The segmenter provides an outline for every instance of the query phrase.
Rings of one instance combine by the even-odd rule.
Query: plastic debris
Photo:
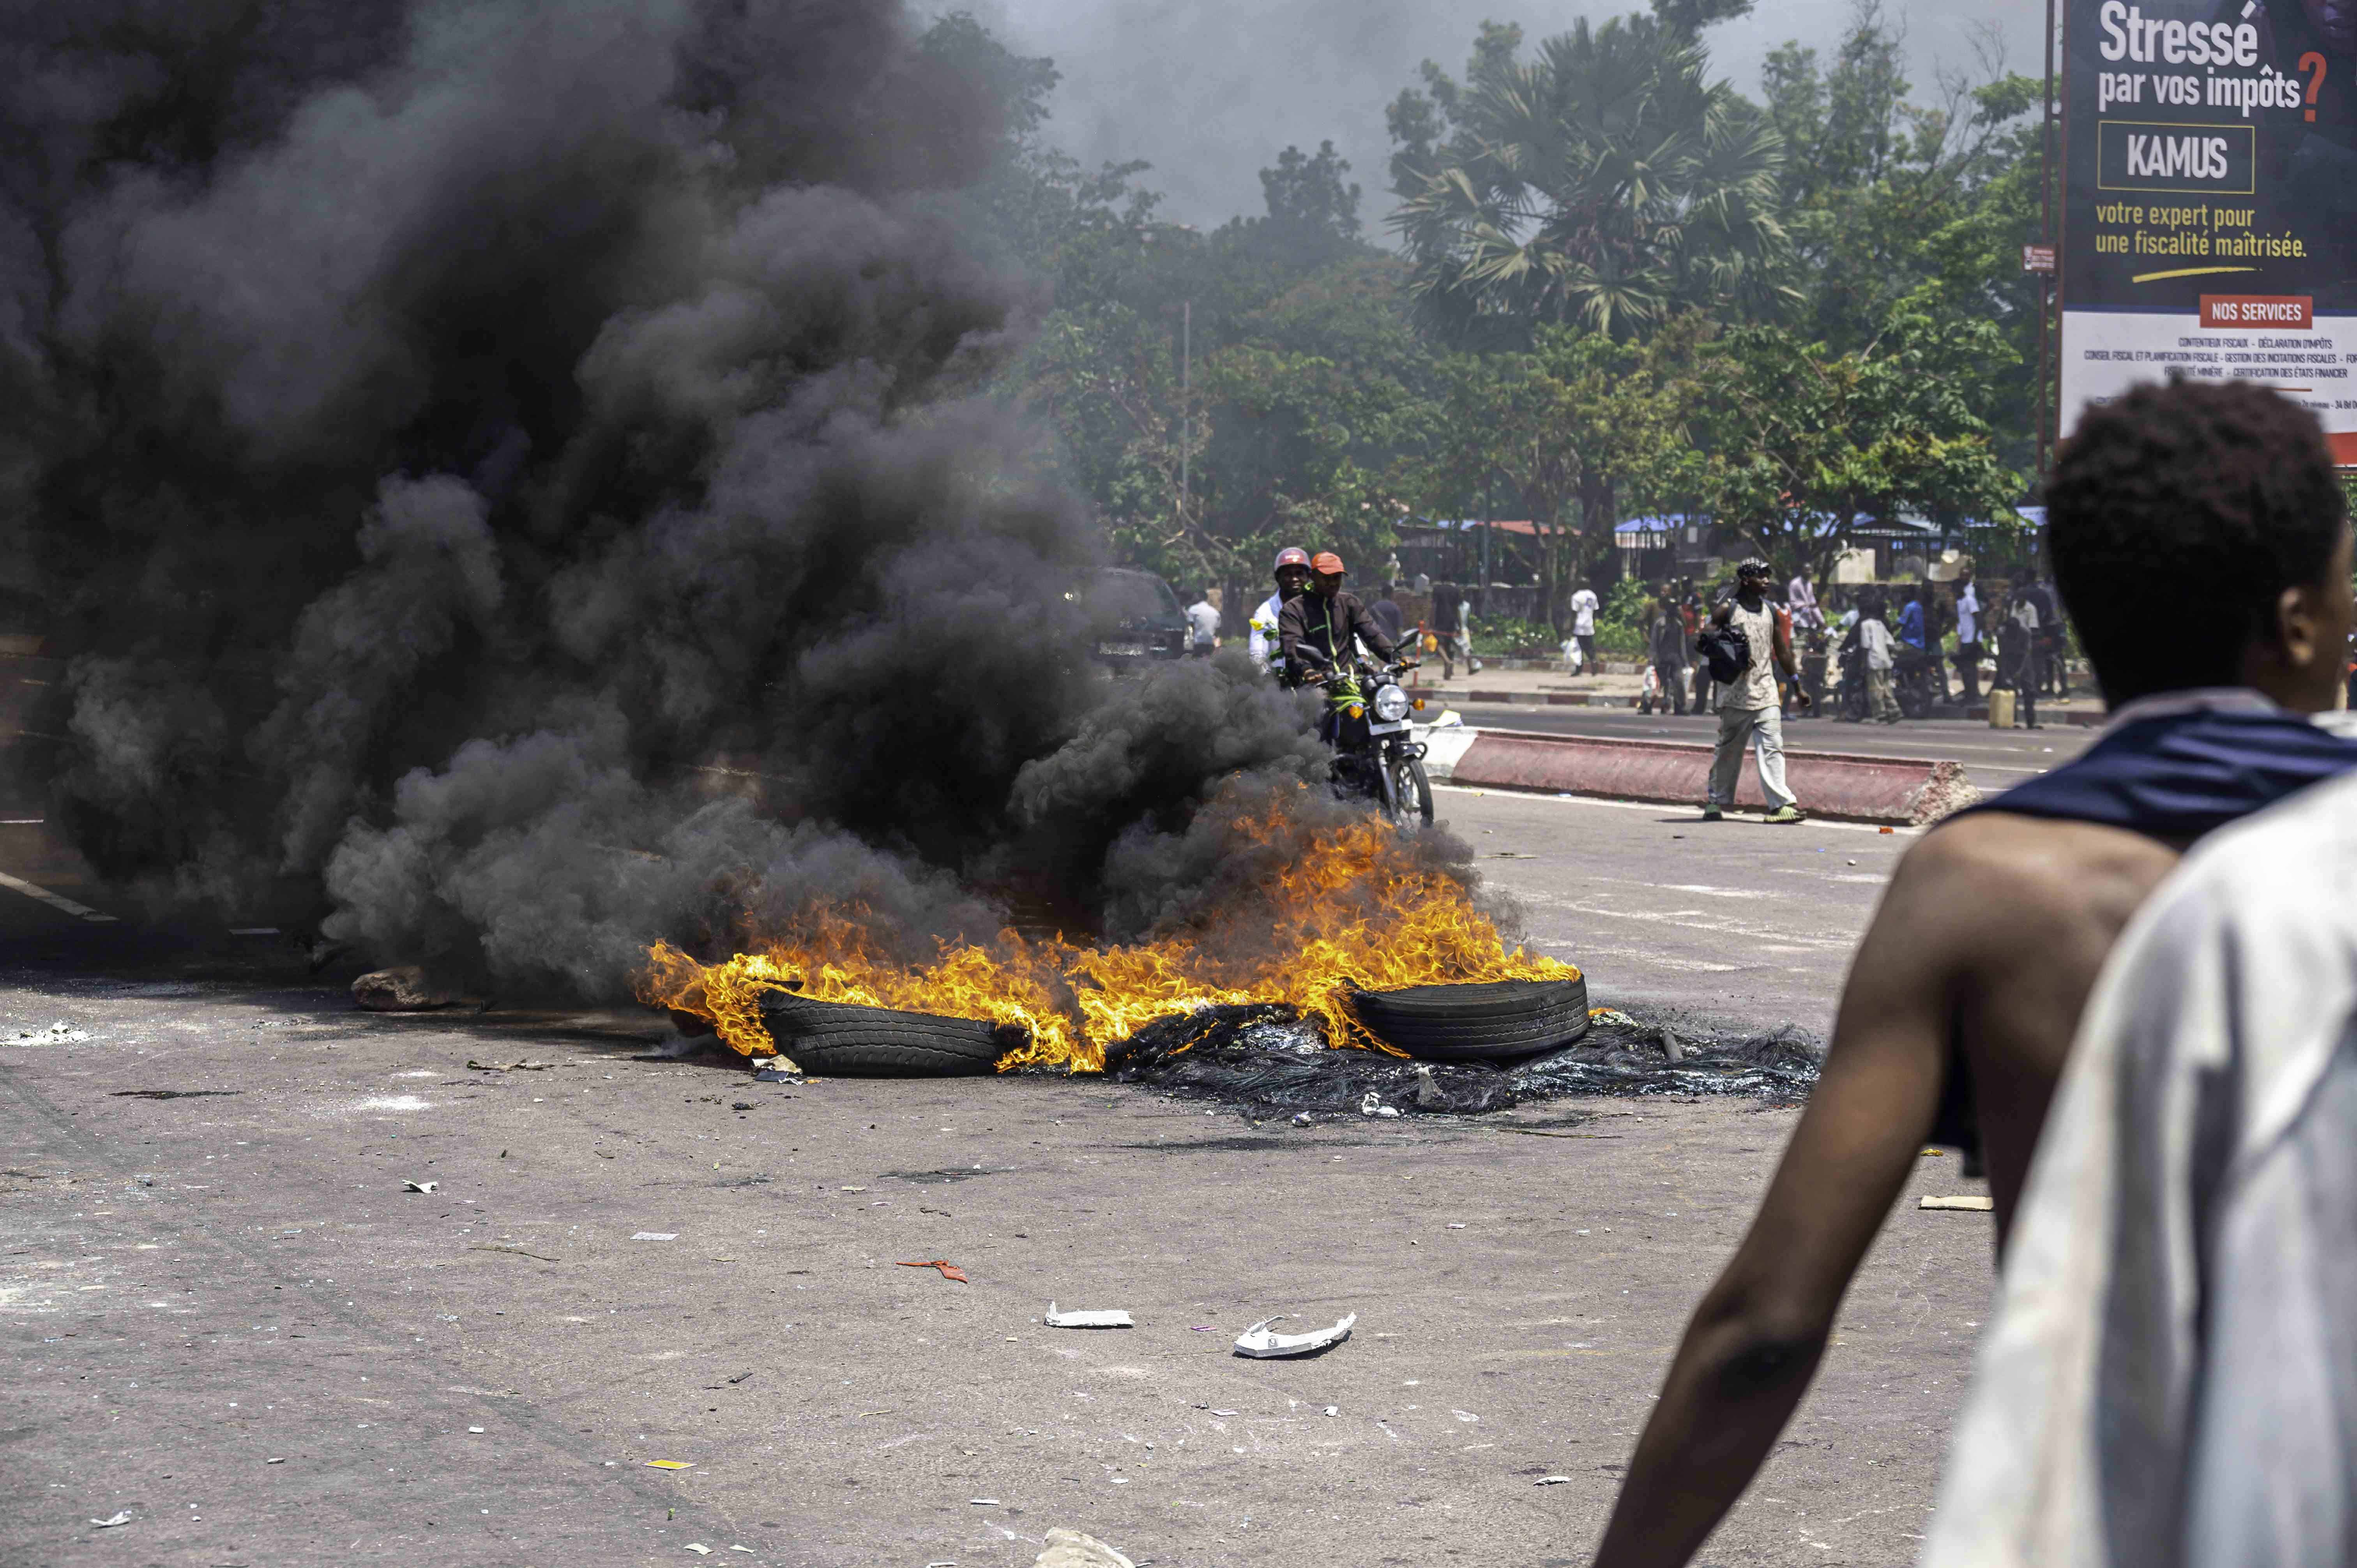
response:
[[[770,1082],[802,1082],[805,1076],[802,1069],[792,1060],[781,1054],[759,1060],[755,1076],[756,1081]]]
[[[968,1499],[971,1506],[1002,1506],[999,1499],[993,1498],[975,1498]]]
[[[710,1547],[699,1542],[685,1543],[684,1549],[701,1555],[709,1555],[711,1551]]]
[[[435,1193],[438,1188],[438,1183],[434,1181],[423,1181],[410,1180],[404,1182],[404,1191],[429,1194]]]
[[[30,1029],[19,1030],[9,1036],[1,1043],[15,1044],[47,1044],[84,1042],[91,1037],[87,1032],[76,1028],[69,1021],[59,1020],[53,1023],[45,1029]]]
[[[548,1070],[559,1064],[550,1061],[519,1060],[507,1063],[486,1063],[469,1058],[466,1065],[468,1069],[479,1071],[500,1072],[514,1070]]]
[[[1232,1417],[1240,1412],[1232,1409],[1214,1409],[1210,1412],[1216,1417]]]
[[[264,1462],[267,1465],[275,1465],[282,1464],[285,1462],[283,1457],[270,1457]]]
[[[90,1520],[91,1524],[101,1529],[112,1528],[126,1524],[131,1521],[132,1516],[126,1511],[119,1511],[111,1517],[103,1520],[94,1519]]]
[[[1312,1117],[1308,1112],[1301,1112],[1295,1114],[1290,1120],[1292,1125],[1298,1127],[1307,1127],[1312,1125]]]
[[[1950,1210],[1985,1212],[1993,1210],[1993,1199],[1985,1196],[1962,1196],[1942,1197],[1925,1196],[1921,1200],[1920,1208],[1927,1210]]]
[[[1549,1475],[1536,1479],[1533,1484],[1543,1487],[1566,1484],[1573,1478],[1565,1475]]]
[[[631,1239],[635,1240],[648,1240],[667,1241],[676,1240],[679,1233],[645,1231],[634,1232]]]
[[[1236,1339],[1233,1351],[1237,1356],[1258,1359],[1272,1359],[1306,1355],[1325,1349],[1348,1338],[1356,1321],[1356,1314],[1351,1314],[1326,1328],[1301,1335],[1284,1335],[1272,1332],[1267,1326],[1293,1315],[1278,1315],[1254,1325]]]
[[[644,1466],[677,1471],[694,1467],[694,1463],[665,1460],[644,1461]]]
[[[921,1262],[899,1262],[895,1265],[920,1269],[930,1268],[938,1270],[944,1278],[961,1283],[970,1283],[966,1274],[959,1266],[942,1259]]]
[[[1362,1097],[1359,1108],[1360,1114],[1363,1117],[1386,1117],[1394,1118],[1400,1115],[1400,1112],[1395,1108],[1382,1105],[1380,1092],[1369,1090]],[[1423,1077],[1423,1081],[1429,1082],[1428,1071]]]
[[[481,1434],[485,1433],[486,1429],[480,1426],[470,1426],[467,1429],[469,1434]]]
[[[1042,1320],[1047,1326],[1067,1328],[1126,1328],[1135,1326],[1132,1316],[1127,1310],[1118,1309],[1060,1312],[1052,1299]]]
[[[1132,1560],[1101,1541],[1082,1532],[1060,1528],[1048,1530],[1045,1537],[1046,1549],[1035,1561],[1032,1568],[1135,1568]]]
[[[1462,1222],[1448,1222],[1445,1228],[1453,1230],[1461,1229],[1466,1229],[1467,1225]]]

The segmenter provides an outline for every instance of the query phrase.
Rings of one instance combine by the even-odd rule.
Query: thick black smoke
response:
[[[1028,442],[981,393],[1041,304],[961,241],[961,197],[1002,136],[990,96],[915,47],[897,5],[852,0],[88,1],[0,12],[0,542],[71,671],[56,696],[55,813],[101,869],[168,904],[201,899],[230,912],[291,893],[370,956],[592,996],[618,996],[654,937],[710,950],[821,898],[871,908],[881,929],[914,939],[988,931],[1026,890],[1086,919],[1133,928],[1185,905],[1189,816],[1224,774],[1308,777],[1318,769],[1299,706],[1232,659],[1113,689],[1086,666],[1085,584],[1101,547],[1083,509],[1030,477]]]

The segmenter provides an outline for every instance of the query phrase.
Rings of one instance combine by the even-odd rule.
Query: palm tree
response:
[[[1569,323],[1620,339],[1644,336],[1678,308],[1758,309],[1780,296],[1771,272],[1787,242],[1777,218],[1783,144],[1773,127],[1724,82],[1706,81],[1706,54],[1691,32],[1635,15],[1591,27],[1586,20],[1542,44],[1531,61],[1493,55],[1463,91],[1448,91],[1443,105],[1457,132],[1444,144],[1399,160],[1405,202],[1389,220],[1403,235],[1415,269],[1410,287],[1426,318],[1453,341],[1522,335],[1541,322]]]

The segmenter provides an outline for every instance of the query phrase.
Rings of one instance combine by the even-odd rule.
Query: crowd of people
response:
[[[1921,714],[1936,703],[1980,703],[1985,676],[1991,691],[2013,692],[2020,721],[2037,728],[2036,703],[2040,695],[2068,695],[2067,641],[2053,585],[2028,575],[2000,585],[1986,605],[1971,567],[1965,564],[1951,582],[1827,589],[1822,601],[1805,566],[1765,594],[1787,621],[1798,665],[1781,695],[1784,713],[1823,705],[1840,718],[1898,724],[1908,706]],[[1697,639],[1713,612],[1690,578],[1660,592],[1650,604],[1643,631],[1648,674],[1640,710],[1679,714],[1713,708],[1708,666],[1696,657]],[[1958,684],[1952,689],[1946,673],[1953,665]]]

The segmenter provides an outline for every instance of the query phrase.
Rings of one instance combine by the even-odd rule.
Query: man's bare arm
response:
[[[1693,1316],[1637,1450],[1596,1560],[1598,1568],[1685,1564],[1755,1476],[1805,1390],[1824,1348],[1846,1287],[1906,1178],[1932,1126],[1943,1086],[1958,941],[1944,847],[1934,834],[1906,857],[1861,946],[1846,987],[1823,1074],[1744,1242]]]

